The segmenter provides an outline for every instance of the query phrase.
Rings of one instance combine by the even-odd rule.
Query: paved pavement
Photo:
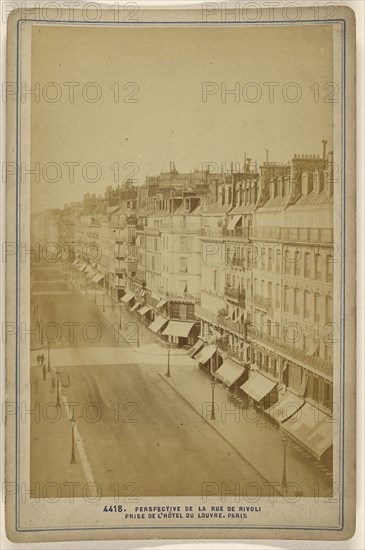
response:
[[[165,378],[167,351],[146,327],[140,327],[140,346],[126,326],[133,318],[125,311],[120,312],[107,297],[104,313],[101,294],[80,292],[80,286],[65,285],[67,276],[59,268],[39,266],[32,271],[34,298],[38,307],[38,314],[50,338],[52,328],[53,340],[50,350],[51,371],[44,380],[36,358],[42,348],[47,358],[47,350],[33,340],[31,344],[31,367],[32,405],[39,403],[42,411],[48,411],[36,422],[32,416],[31,435],[31,483],[43,485],[53,480],[62,491],[62,496],[68,496],[71,482],[76,497],[87,490],[89,496],[95,494],[112,495],[116,492],[124,497],[185,495],[200,496],[208,486],[218,494],[225,486],[234,488],[244,495],[269,494],[270,490],[266,479],[225,438],[202,419],[198,411]],[[196,366],[182,349],[172,353],[172,369]],[[58,410],[56,406],[57,391],[52,389],[52,380],[57,370],[61,381],[59,418],[53,422]],[[74,433],[76,464],[70,464],[72,440],[70,417],[75,417]],[[121,335],[115,328],[121,314]],[[42,281],[45,277],[48,281],[43,293]]]

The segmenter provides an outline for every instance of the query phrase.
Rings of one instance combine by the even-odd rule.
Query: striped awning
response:
[[[150,329],[155,333],[156,333],[163,328],[162,327],[169,321],[164,317],[162,316],[157,316],[154,320],[149,326],[149,330]]]
[[[243,366],[228,358],[227,358],[219,368],[213,375],[224,383],[227,387],[231,387],[245,372],[245,368]]]
[[[137,309],[141,306],[140,302],[136,302],[130,309],[131,312],[135,311]]]
[[[138,311],[138,313],[142,316],[147,314],[151,309],[151,308],[147,306],[145,306],[141,307]]]
[[[127,303],[132,300],[135,296],[135,294],[131,291],[127,291],[125,295],[121,298],[121,300],[123,303]]]
[[[216,351],[217,347],[213,345],[205,345],[204,348],[199,351],[194,357],[199,363],[203,364],[203,365],[209,361]]]
[[[242,385],[240,387],[244,392],[257,402],[259,402],[263,399],[276,387],[277,383],[264,376],[257,372]]]
[[[92,282],[99,283],[104,277],[104,276],[100,274],[96,274],[92,280],[94,281]]]
[[[162,334],[166,336],[187,337],[188,337],[194,325],[194,323],[185,322],[179,321],[170,321],[169,323]]]

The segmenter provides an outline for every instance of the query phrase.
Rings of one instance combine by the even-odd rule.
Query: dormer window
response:
[[[305,196],[309,195],[311,192],[313,188],[313,184],[311,176],[312,175],[308,173],[304,173],[302,176],[302,194]]]
[[[316,171],[314,174],[314,183],[313,187],[316,194],[320,194],[323,190],[324,186],[324,173],[322,172]]]

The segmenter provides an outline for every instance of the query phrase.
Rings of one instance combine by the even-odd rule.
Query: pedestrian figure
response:
[[[53,375],[51,383],[52,387],[52,393],[54,393],[56,386],[56,379],[54,375]]]
[[[45,382],[46,378],[47,370],[44,364],[43,367],[43,379]]]
[[[42,353],[41,357],[41,361],[42,367],[44,365],[45,361],[45,357],[43,353]]]
[[[38,366],[40,366],[40,362],[41,358],[39,353],[37,356],[37,362]]]

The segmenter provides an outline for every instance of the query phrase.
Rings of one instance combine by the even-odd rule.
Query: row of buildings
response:
[[[84,275],[91,285],[98,285],[118,303],[123,304],[164,341],[187,349],[199,366],[224,384],[230,394],[239,402],[251,401],[264,410],[293,438],[318,459],[329,454],[332,442],[332,431],[327,428],[333,405],[333,287],[336,262],[333,234],[333,154],[326,151],[325,140],[321,155],[295,154],[289,163],[265,162],[257,168],[246,156],[241,170],[214,171],[207,169],[180,174],[172,162],[168,171],[146,179],[145,185],[135,186],[130,182],[116,188],[107,188],[103,197],[87,194],[83,203],[73,203],[57,213],[58,238],[67,252],[67,261]]]

